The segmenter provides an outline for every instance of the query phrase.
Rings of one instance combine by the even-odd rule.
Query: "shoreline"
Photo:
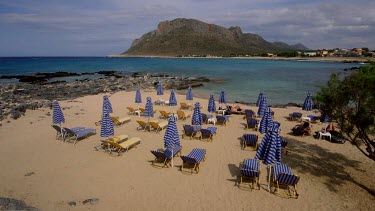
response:
[[[363,62],[365,63],[369,61],[375,61],[375,58],[365,57],[262,57],[258,56],[248,57],[218,57],[214,56],[208,57],[183,57],[169,56],[141,55],[131,55],[111,54],[113,55],[108,55],[105,57],[114,58],[166,58],[187,59],[261,59],[270,60],[301,61],[305,61],[326,62],[330,62],[351,63],[359,63]]]

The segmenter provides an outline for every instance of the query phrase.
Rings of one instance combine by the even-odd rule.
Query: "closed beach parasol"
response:
[[[224,89],[223,89],[220,94],[219,101],[220,104],[226,104],[227,102],[226,97],[226,93]]]
[[[171,92],[169,100],[169,106],[176,106],[177,104],[177,100],[175,94],[174,89],[172,89]],[[173,112],[174,114],[174,110],[173,108]]]
[[[151,97],[147,97],[147,103],[146,101],[144,116],[147,116],[148,118],[148,122],[151,116],[152,118],[154,115],[153,105],[151,99]]]
[[[172,153],[172,169],[173,167],[173,151],[174,147],[179,146],[180,146],[180,140],[176,123],[176,118],[172,115],[171,115],[168,120],[169,121],[166,130],[164,137],[164,147],[167,148],[171,149]]]
[[[212,94],[211,93],[210,98],[208,104],[208,112],[216,112],[216,106],[214,98],[214,95]]]
[[[112,106],[107,95],[103,96],[103,112],[105,108],[106,112],[110,113],[114,113],[113,112]]]
[[[271,165],[277,162],[281,162],[282,145],[281,147],[282,140],[278,132],[280,131],[280,127],[278,123],[274,122],[272,122],[269,126],[268,130],[261,143],[259,147],[255,156],[255,160],[256,159],[262,160],[264,164],[268,166],[268,167],[269,183],[270,181],[270,169]],[[270,186],[268,186],[269,190]]]
[[[186,100],[190,101],[194,99],[193,98],[192,88],[190,85],[186,94]]]
[[[259,128],[259,132],[262,134],[263,134],[267,132],[268,127],[273,120],[272,119],[271,114],[272,116],[271,112],[271,108],[269,106],[266,111],[261,120]]]
[[[192,117],[192,125],[202,125],[203,123],[203,121],[200,109],[200,103],[198,102],[196,102],[195,105]]]
[[[142,103],[141,93],[139,88],[137,88],[135,98],[135,103],[137,103],[138,104],[138,108],[139,110],[139,103]]]
[[[62,130],[61,123],[65,123],[65,120],[64,115],[60,106],[58,102],[58,101],[54,100],[52,106],[53,104],[53,124],[59,124],[61,129],[61,136],[63,141],[64,139],[64,135]]]
[[[268,107],[268,105],[266,99],[267,98],[263,98],[260,102],[257,114],[259,114],[257,115],[262,117],[263,117],[263,116],[265,113]]]
[[[112,108],[107,104],[108,102],[110,106],[110,104],[108,98],[105,97],[107,96],[104,96],[103,101],[102,114],[101,127],[100,136],[103,137],[109,137],[114,135],[114,124],[109,115],[109,112],[110,114]],[[107,103],[106,102],[107,100]]]
[[[266,97],[264,93],[262,92],[264,91],[260,91],[260,95],[259,93],[257,101],[256,103],[256,107],[257,105],[259,107],[262,100],[265,99],[266,99]]]
[[[309,111],[311,111],[313,108],[313,103],[311,93],[308,93],[305,100],[303,105],[302,110]]]
[[[163,89],[161,82],[159,82],[157,86],[157,95],[163,95],[164,94]]]

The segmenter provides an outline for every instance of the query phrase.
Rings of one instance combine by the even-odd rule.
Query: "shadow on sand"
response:
[[[342,185],[346,182],[351,182],[357,185],[365,190],[372,195],[375,196],[375,191],[370,189],[364,185],[354,180],[349,173],[345,171],[345,169],[352,168],[357,171],[364,172],[359,167],[360,162],[358,161],[348,159],[347,157],[340,153],[331,152],[326,149],[314,144],[310,144],[296,140],[297,139],[283,137],[285,141],[288,141],[288,148],[290,152],[287,156],[283,156],[283,163],[285,163],[298,172],[305,173],[313,175],[317,177],[326,177],[327,179],[324,183],[330,191],[337,192],[337,187]]]

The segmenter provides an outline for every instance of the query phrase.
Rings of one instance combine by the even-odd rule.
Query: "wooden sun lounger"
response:
[[[141,143],[141,138],[135,137],[133,137],[121,143],[112,142],[108,142],[109,146],[110,144],[109,154],[110,154],[114,151],[118,153],[118,155],[122,155],[123,153],[128,151],[128,150],[136,145]]]

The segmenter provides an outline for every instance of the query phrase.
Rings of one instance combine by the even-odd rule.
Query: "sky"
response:
[[[133,40],[145,33],[156,29],[159,22],[179,18],[191,18],[226,27],[235,26],[241,26],[243,33],[253,33],[261,35],[266,40],[271,42],[280,41],[290,44],[301,43],[311,49],[320,49],[366,47],[375,50],[375,0],[369,0],[229,0],[66,0],[0,0],[0,56],[102,56],[121,53],[129,48]]]

